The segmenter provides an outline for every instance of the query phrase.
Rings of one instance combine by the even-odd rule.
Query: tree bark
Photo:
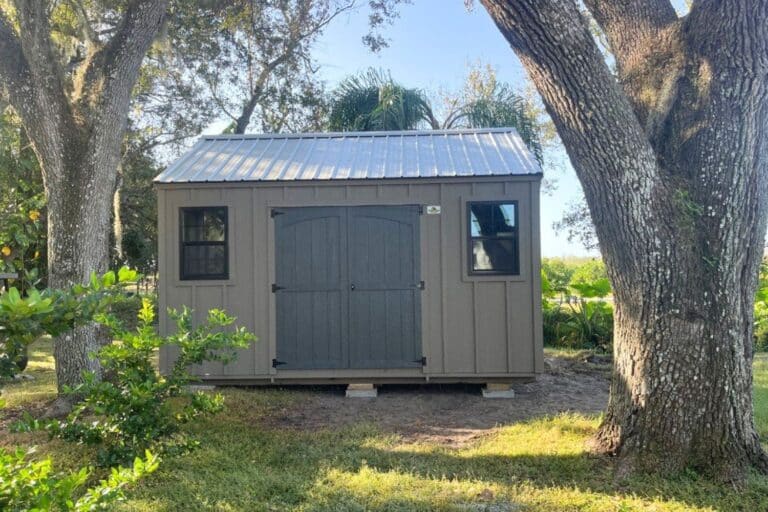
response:
[[[617,62],[618,80],[610,73],[574,0],[481,0],[484,6],[522,61],[538,89],[562,139],[583,188],[615,293],[614,367],[607,413],[594,441],[597,449],[617,455],[622,474],[635,469],[673,471],[689,466],[729,481],[743,480],[750,465],[768,472],[768,460],[761,449],[753,418],[752,389],[752,314],[768,213],[765,131],[768,121],[766,73],[768,69],[768,1],[698,2],[686,17],[678,19],[666,0],[585,1],[605,31]]]
[[[111,203],[132,90],[137,80],[141,63],[164,19],[168,0],[131,0],[125,3],[122,17],[117,24],[113,36],[107,42],[89,41],[88,55],[80,69],[66,74],[51,34],[48,2],[41,0],[18,0],[15,7],[16,31],[7,11],[0,11],[0,86],[21,118],[40,162],[48,204],[48,262],[50,287],[59,288],[87,282],[92,272],[104,272],[108,264]],[[54,350],[59,391],[82,382],[83,371],[92,371],[99,375],[99,363],[91,354],[108,341],[93,324],[79,328],[55,341]]]

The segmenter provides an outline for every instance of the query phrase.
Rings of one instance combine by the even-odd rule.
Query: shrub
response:
[[[97,380],[93,374],[86,374],[84,383],[68,391],[84,398],[64,420],[41,423],[28,419],[15,427],[20,430],[45,428],[50,434],[67,440],[99,445],[97,463],[108,466],[127,462],[147,448],[159,453],[179,453],[191,448],[196,444],[180,434],[180,425],[200,416],[217,413],[224,407],[222,395],[188,391],[186,385],[196,378],[187,371],[190,366],[209,361],[231,362],[234,358],[236,349],[246,347],[256,338],[242,328],[230,329],[234,319],[220,310],[210,310],[206,321],[196,328],[192,326],[191,311],[185,308],[181,313],[169,312],[177,327],[176,333],[164,338],[155,332],[153,304],[144,298],[137,328],[133,331],[126,331],[113,315],[100,315],[99,320],[112,329],[116,342],[101,349],[98,355],[107,379]],[[174,347],[179,354],[169,376],[160,376],[153,365],[153,353],[162,346]]]
[[[613,307],[603,299],[611,292],[610,284],[607,279],[603,278],[590,282],[582,282],[571,286],[578,295],[577,299],[566,304],[558,303],[554,304],[545,299],[543,310],[543,320],[544,340],[547,344],[571,348],[589,348],[604,351],[609,351],[612,343],[613,327]]]
[[[587,261],[577,266],[572,273],[569,284],[572,288],[575,285],[586,283],[592,283],[603,279],[608,280],[607,271],[604,262],[600,258],[596,258]]]
[[[545,277],[553,294],[566,294],[569,290],[569,285],[574,271],[576,267],[560,259],[546,258],[542,258],[542,273]]]
[[[92,321],[96,315],[105,311],[126,298],[121,288],[138,280],[138,273],[123,266],[117,273],[109,271],[99,278],[94,272],[88,285],[76,285],[67,290],[58,290],[46,289],[41,292],[33,288],[27,290],[27,296],[23,296],[17,288],[11,288],[0,296],[0,373],[0,378],[8,378],[23,370],[23,363],[28,345],[44,334],[56,336],[66,332],[76,326]]]
[[[758,288],[755,299],[753,333],[754,338],[755,350],[762,351],[768,351],[768,260],[764,260],[760,267]]]
[[[92,472],[91,468],[85,467],[72,474],[53,473],[52,460],[48,458],[35,462],[27,458],[35,451],[26,451],[19,450],[10,453],[0,448],[0,510],[11,512],[34,511],[68,511],[83,512],[103,509],[123,498],[123,490],[125,486],[154,471],[158,466],[158,458],[147,451],[144,459],[136,457],[131,468],[118,467],[111,469],[109,476],[101,481],[95,486],[87,489],[76,499],[78,492],[86,483]]]

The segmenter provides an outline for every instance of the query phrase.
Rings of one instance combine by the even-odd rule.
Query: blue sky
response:
[[[400,6],[401,17],[386,31],[391,45],[375,55],[360,40],[368,31],[368,9],[346,13],[334,19],[315,46],[314,54],[320,67],[318,72],[330,90],[342,79],[371,67],[390,71],[394,79],[406,86],[422,89],[431,97],[436,97],[440,91],[456,91],[463,85],[469,66],[476,63],[489,64],[496,69],[498,79],[522,90],[526,85],[525,73],[520,63],[483,8],[476,1],[474,9],[468,12],[462,0],[414,0],[413,4]],[[587,252],[579,243],[570,243],[563,234],[556,232],[551,225],[561,219],[566,206],[582,197],[581,188],[564,152],[562,148],[546,152],[545,177],[557,187],[550,192],[542,194],[541,207],[542,256],[593,256],[595,252]],[[220,133],[229,120],[213,123],[204,133]],[[366,0],[358,0],[362,5],[367,5]]]
[[[401,16],[387,32],[391,45],[375,55],[362,44],[361,38],[368,31],[366,10],[343,15],[334,20],[316,46],[315,55],[321,67],[319,72],[331,88],[346,76],[373,67],[389,70],[394,79],[409,87],[421,88],[434,97],[440,90],[457,90],[463,84],[469,65],[478,61],[493,66],[497,71],[498,78],[520,88],[525,88],[525,73],[520,63],[483,8],[477,2],[473,11],[467,11],[462,0],[415,0],[414,4],[401,7]],[[547,156],[556,164],[548,173],[558,187],[553,192],[542,196],[542,255],[548,256],[588,255],[578,243],[569,243],[564,235],[556,233],[551,224],[561,218],[565,206],[581,196],[581,188],[561,149]]]

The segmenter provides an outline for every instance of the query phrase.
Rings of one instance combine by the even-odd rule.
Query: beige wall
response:
[[[540,300],[539,177],[458,178],[351,182],[293,183],[159,185],[159,310],[186,305],[200,315],[217,306],[238,317],[238,322],[260,337],[250,349],[241,352],[237,361],[226,366],[211,363],[198,371],[211,380],[365,378],[464,380],[476,377],[529,377],[542,370],[543,363]],[[274,296],[269,289],[274,278],[273,223],[268,211],[278,206],[363,205],[372,204],[406,204],[441,205],[440,215],[421,215],[421,273],[427,287],[422,293],[422,348],[428,364],[423,368],[385,370],[274,370],[270,364],[276,353]],[[468,276],[466,209],[467,200],[517,200],[519,211],[520,276]],[[230,279],[218,281],[179,281],[179,208],[187,206],[223,206],[229,206]],[[162,352],[161,367],[166,371],[173,354]],[[165,315],[161,314],[161,331],[166,332],[171,328]]]

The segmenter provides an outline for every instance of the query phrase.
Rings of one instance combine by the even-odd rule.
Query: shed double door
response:
[[[273,364],[283,369],[407,368],[421,365],[421,324],[419,250],[419,211],[417,206],[361,206],[357,207],[317,207],[283,208],[274,210],[275,228],[275,274],[277,357]]]

